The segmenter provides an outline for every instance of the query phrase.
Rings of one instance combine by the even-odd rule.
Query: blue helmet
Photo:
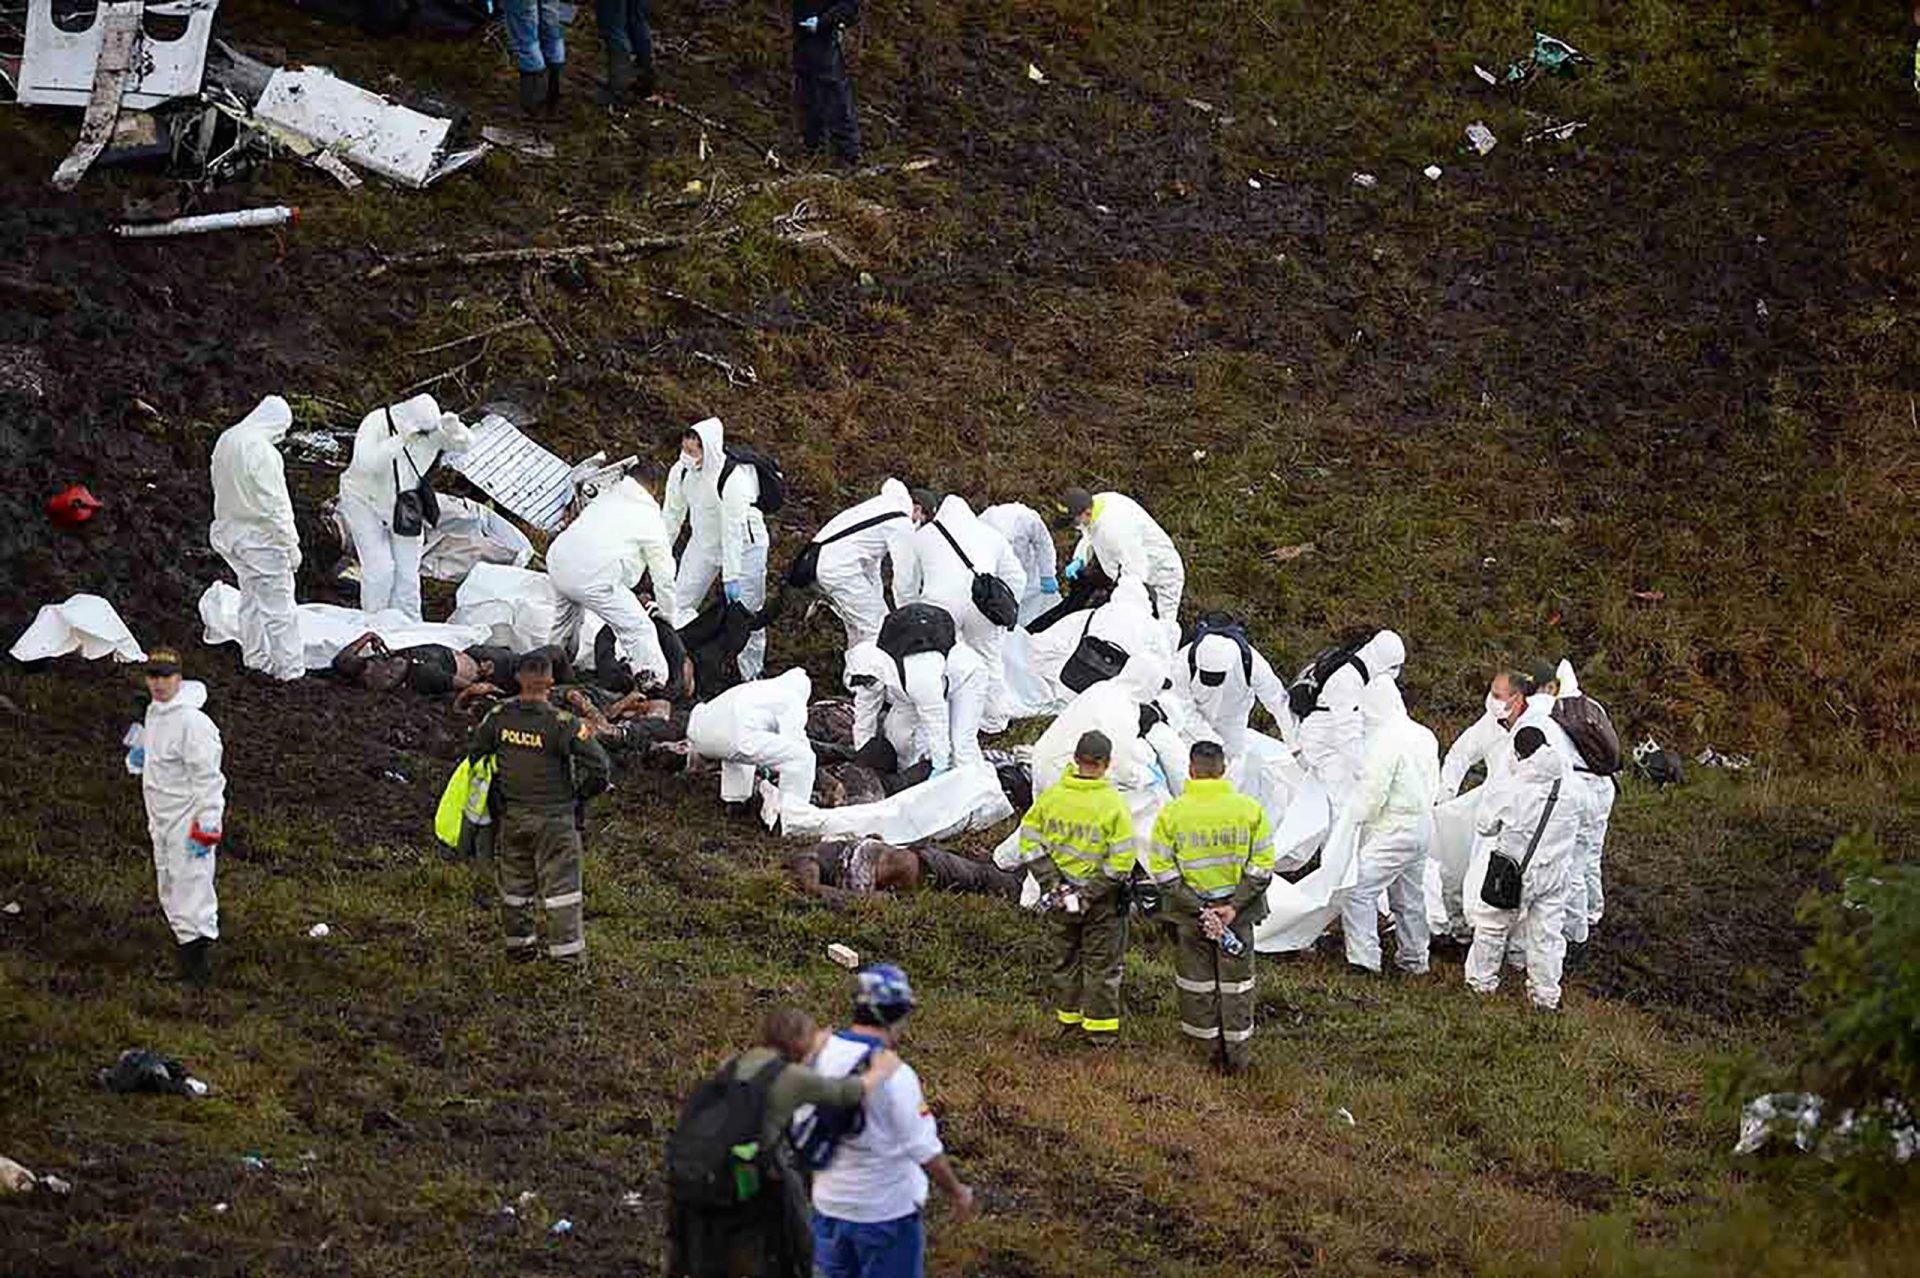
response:
[[[905,1018],[917,1005],[906,973],[895,964],[881,963],[862,968],[856,975],[855,1012],[867,1012],[877,1023],[889,1026]]]

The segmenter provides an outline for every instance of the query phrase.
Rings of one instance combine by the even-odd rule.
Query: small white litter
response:
[[[1353,184],[1364,189],[1374,189],[1379,181],[1375,175],[1364,172],[1354,172],[1351,177]]]
[[[19,916],[22,912],[22,907],[18,901],[10,901],[4,907],[0,907],[0,913],[10,916]]]
[[[109,655],[124,663],[144,661],[146,655],[112,605],[99,595],[75,594],[63,603],[42,606],[33,622],[12,647],[11,654],[18,661],[29,662],[79,652],[85,659],[94,660]]]
[[[1357,1126],[1357,1122],[1352,1112],[1343,1106],[1336,1111],[1336,1117],[1342,1120],[1350,1127]]]
[[[1424,175],[1431,181],[1437,181],[1441,178],[1443,171],[1439,165],[1429,165],[1423,171]]]
[[[310,938],[323,939],[330,935],[330,928],[328,924],[321,922],[314,925],[309,929],[307,934]]]
[[[1470,144],[1479,155],[1484,156],[1490,153],[1497,145],[1497,138],[1484,122],[1477,121],[1466,128],[1466,136]]]
[[[857,969],[859,965],[859,953],[843,943],[832,943],[827,947],[826,955],[829,960],[849,970]]]
[[[1029,62],[1026,69],[1027,78],[1034,83],[1044,84],[1048,81],[1045,75],[1034,63]]]
[[[1476,63],[1473,67],[1475,75],[1489,85],[1495,85],[1499,82],[1493,73]]]

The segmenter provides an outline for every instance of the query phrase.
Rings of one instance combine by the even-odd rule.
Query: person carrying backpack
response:
[[[668,1278],[803,1278],[811,1272],[811,1233],[807,1218],[807,1184],[787,1134],[795,1113],[807,1105],[843,1113],[856,1110],[901,1067],[898,1055],[887,1048],[873,1053],[861,1074],[829,1079],[801,1062],[818,1051],[827,1037],[806,1012],[786,1007],[769,1013],[761,1025],[757,1044],[731,1059],[689,1097],[668,1148],[669,1215]]]
[[[722,421],[709,417],[687,428],[682,434],[679,456],[669,472],[660,509],[669,545],[677,541],[683,526],[690,526],[687,544],[680,554],[673,593],[676,626],[685,627],[695,619],[717,578],[727,601],[740,603],[750,612],[759,612],[765,605],[770,538],[763,512],[777,510],[784,495],[775,482],[779,471],[768,460],[737,448],[728,451]],[[743,680],[758,679],[765,663],[765,633],[755,633],[737,661]]]
[[[963,1221],[974,1216],[973,1191],[960,1180],[947,1159],[915,1070],[903,1063],[893,1077],[876,1087],[865,1106],[863,1129],[842,1136],[826,1165],[815,1174],[812,1191],[815,1278],[920,1278],[924,1271],[924,1235],[921,1217],[931,1179],[951,1200],[955,1217]],[[833,1033],[811,1062],[821,1074],[837,1078],[856,1071],[862,1062],[894,1047],[917,1004],[905,973],[893,964],[876,964],[857,972],[852,1027]]]

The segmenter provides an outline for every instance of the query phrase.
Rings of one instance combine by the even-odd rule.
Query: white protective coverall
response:
[[[1105,605],[1066,617],[1038,634],[1028,635],[1033,675],[1044,681],[1061,704],[1071,701],[1077,694],[1059,681],[1065,664],[1084,638],[1090,636],[1116,645],[1129,655],[1118,677],[1141,703],[1163,699],[1173,672],[1174,653],[1170,635],[1154,618],[1145,585],[1136,578],[1118,582]]]
[[[1299,722],[1296,745],[1307,768],[1322,782],[1337,815],[1346,805],[1358,779],[1365,755],[1365,726],[1361,703],[1367,684],[1376,679],[1396,680],[1405,660],[1405,645],[1397,633],[1386,629],[1374,635],[1355,653],[1367,672],[1365,680],[1351,662],[1344,663],[1327,678],[1317,702],[1318,709]]]
[[[912,499],[905,485],[891,477],[883,483],[880,493],[841,512],[821,528],[812,541],[822,545],[817,557],[816,586],[842,622],[847,636],[847,651],[876,640],[890,607],[883,579],[883,562],[892,561],[896,599],[903,564],[913,553]],[[874,520],[883,521],[868,527],[859,527]]]
[[[1518,910],[1496,910],[1480,899],[1489,848],[1478,852],[1467,882],[1467,914],[1474,924],[1474,938],[1465,965],[1465,983],[1476,992],[1491,993],[1498,989],[1501,965],[1510,945],[1517,945],[1524,956],[1530,998],[1536,1006],[1551,1009],[1559,1007],[1561,978],[1567,942],[1563,930],[1573,850],[1581,818],[1575,804],[1569,804],[1563,759],[1550,744],[1537,750],[1529,759],[1516,759],[1490,816],[1481,827],[1482,840],[1518,862],[1524,859],[1538,829],[1541,836],[1523,875],[1521,901]],[[1549,815],[1545,808],[1556,781],[1561,782],[1559,798]]]
[[[1034,717],[1056,713],[1064,701],[1048,683],[1036,673],[1026,625],[1059,602],[1057,549],[1046,521],[1030,507],[1020,503],[1002,503],[980,512],[981,521],[1006,536],[1027,577],[1026,589],[1019,599],[1019,625],[1004,636],[1002,658],[1008,693],[1008,708],[1011,718]]]
[[[740,603],[755,613],[765,606],[769,535],[758,501],[760,497],[758,471],[744,461],[734,466],[722,492],[719,481],[726,466],[723,425],[718,418],[707,418],[691,427],[701,440],[703,455],[698,467],[690,464],[684,454],[673,465],[666,480],[662,509],[669,544],[676,542],[684,525],[690,525],[689,541],[681,554],[673,598],[676,626],[685,626],[696,618],[714,581],[738,586]],[[766,639],[764,629],[755,631],[736,662],[743,680],[756,681],[764,665]]]
[[[975,572],[1000,578],[1018,600],[1026,592],[1026,576],[1011,545],[1001,533],[981,522],[961,496],[946,496],[934,518],[914,531],[913,554],[904,573],[896,573],[895,590],[899,604],[924,601],[946,608],[955,619],[959,638],[977,653],[986,665],[989,679],[987,704],[982,729],[990,734],[1004,730],[1009,722],[1002,651],[1005,630],[987,620],[971,600]],[[941,533],[943,527],[973,563],[970,570]]]
[[[421,536],[397,537],[390,526],[398,491],[415,487],[443,451],[463,451],[472,441],[472,432],[453,413],[442,414],[432,395],[423,394],[366,415],[358,428],[349,465],[341,475],[339,512],[349,528],[361,570],[361,610],[373,614],[393,607],[415,622],[422,619],[420,580]]]
[[[722,801],[743,802],[753,795],[756,767],[764,766],[776,772],[783,811],[810,805],[817,763],[805,730],[811,685],[807,672],[797,667],[776,678],[740,684],[693,708],[687,724],[687,739],[693,753],[720,761]]]
[[[854,696],[853,744],[857,751],[883,731],[895,750],[901,770],[928,758],[936,776],[953,768],[986,763],[978,741],[989,679],[984,661],[961,641],[946,654],[924,653],[908,655],[901,664],[870,642],[848,652],[846,666],[847,684]],[[905,684],[901,683],[901,665],[905,666]]]
[[[1575,753],[1569,782],[1581,791],[1581,820],[1569,888],[1566,930],[1569,941],[1582,945],[1588,940],[1590,928],[1601,920],[1605,908],[1602,875],[1603,852],[1617,791],[1614,778],[1593,773]],[[1571,665],[1563,660],[1557,672],[1560,698],[1584,696]]]
[[[1286,725],[1290,717],[1285,686],[1262,654],[1249,646],[1246,660],[1239,645],[1228,635],[1206,634],[1196,643],[1181,647],[1174,657],[1172,675],[1176,687],[1194,712],[1192,729],[1196,736],[1219,741],[1226,753],[1230,770],[1246,752],[1250,715],[1256,701],[1266,706],[1278,725]]]
[[[1472,858],[1477,829],[1489,818],[1513,762],[1512,735],[1500,719],[1505,704],[1491,701],[1482,717],[1465,729],[1450,747],[1442,763],[1436,806],[1436,831],[1429,855],[1439,868],[1440,898],[1449,931],[1457,940],[1470,941],[1472,928],[1466,921],[1463,902],[1463,886]],[[1458,789],[1476,762],[1485,764],[1486,778],[1481,785],[1461,796]]]
[[[214,496],[214,515],[209,542],[234,571],[238,581],[240,638],[244,665],[282,680],[300,679],[305,672],[295,601],[295,574],[301,562],[299,540],[282,457],[277,447],[292,421],[289,405],[279,396],[267,396],[245,418],[222,433],[212,449],[211,478]]]
[[[1397,967],[1412,974],[1427,972],[1430,937],[1424,871],[1433,832],[1433,806],[1438,791],[1439,751],[1435,734],[1409,717],[1395,682],[1383,679],[1368,684],[1363,705],[1368,743],[1360,777],[1349,804],[1349,812],[1360,831],[1357,876],[1341,912],[1347,962],[1378,972],[1382,963],[1376,902],[1384,888],[1394,920]]]
[[[1155,613],[1168,630],[1171,643],[1177,643],[1179,633],[1178,612],[1184,590],[1184,564],[1171,538],[1140,504],[1118,491],[1094,494],[1090,520],[1084,527],[1073,557],[1082,563],[1095,562],[1109,579],[1118,582],[1129,576],[1144,583],[1150,589]]]
[[[218,938],[218,910],[215,889],[216,850],[191,838],[195,826],[209,834],[222,831],[225,779],[221,769],[222,745],[220,732],[203,710],[208,694],[204,683],[185,680],[171,701],[151,703],[147,709],[141,743],[145,751],[142,787],[152,845],[160,904],[178,943]]]
[[[676,578],[670,539],[657,503],[638,481],[624,474],[600,492],[552,542],[547,555],[548,577],[557,597],[553,628],[547,642],[558,644],[569,654],[574,653],[585,614],[595,614],[614,630],[620,649],[638,675],[643,669],[656,680],[665,681],[669,673],[653,620],[633,591],[643,575],[650,577],[656,599],[670,602]]]

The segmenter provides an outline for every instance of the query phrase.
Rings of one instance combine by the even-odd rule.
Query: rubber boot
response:
[[[545,112],[550,117],[557,115],[561,98],[561,83],[564,64],[549,64],[546,73],[547,78],[544,101]]]
[[[531,117],[539,115],[547,93],[547,73],[543,71],[530,72],[522,71],[519,76],[519,101],[524,114]]]
[[[638,64],[633,88],[634,96],[641,100],[652,99],[656,90],[656,82],[654,64],[650,56],[645,62]]]
[[[634,60],[630,52],[608,48],[607,53],[608,66],[605,99],[609,105],[623,103],[634,84],[636,76]]]
[[[190,988],[199,989],[206,987],[210,979],[210,967],[209,940],[204,937],[178,945],[177,954],[181,982]]]

